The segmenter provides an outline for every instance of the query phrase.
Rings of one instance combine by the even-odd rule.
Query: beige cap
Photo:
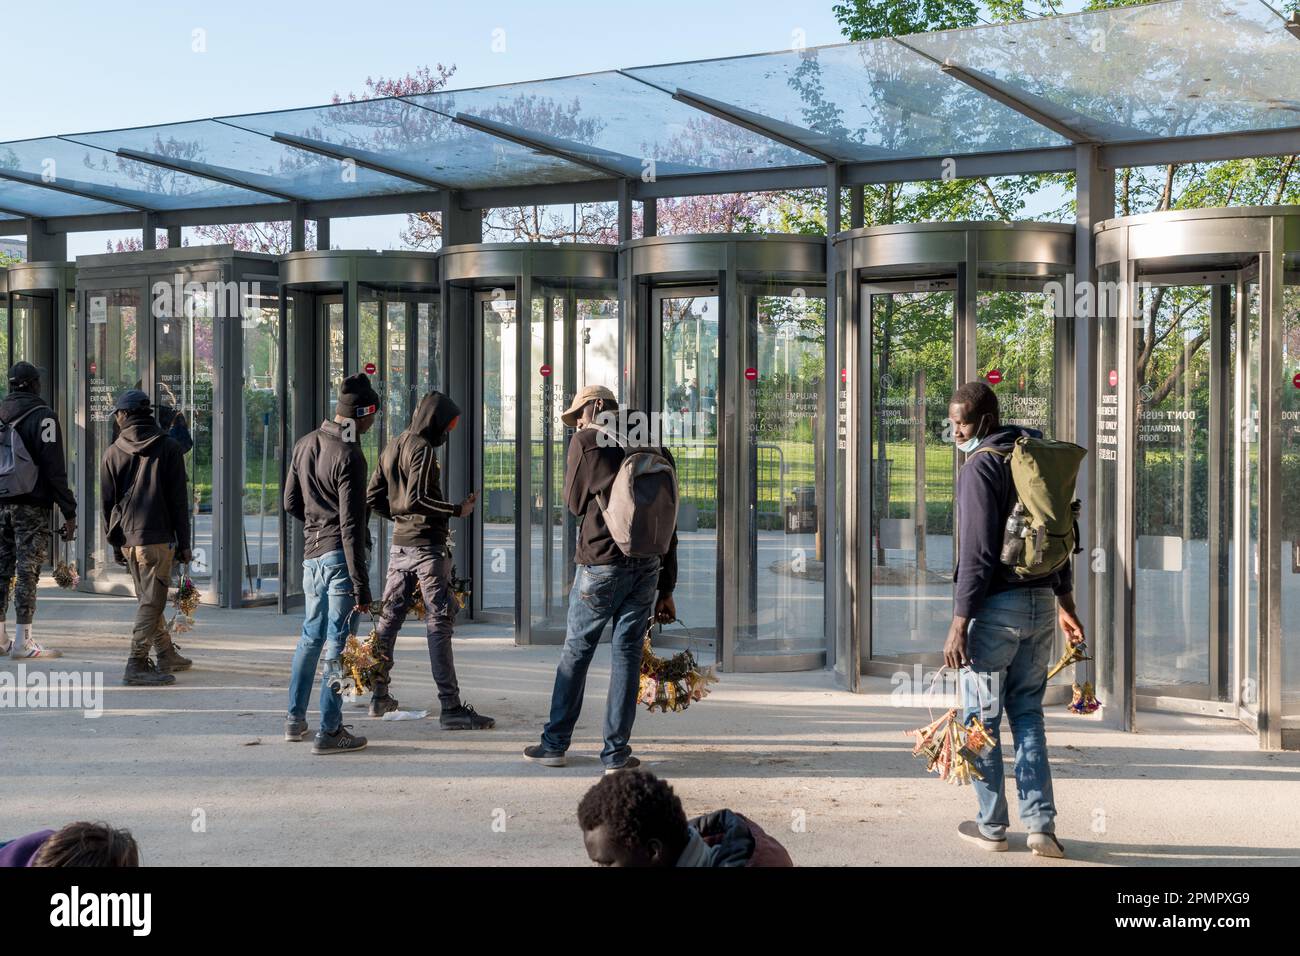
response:
[[[564,425],[571,428],[576,427],[579,414],[584,406],[590,402],[600,399],[604,400],[612,406],[617,400],[616,396],[609,388],[599,385],[589,385],[580,390],[575,396],[569,408],[561,414],[561,419]]]

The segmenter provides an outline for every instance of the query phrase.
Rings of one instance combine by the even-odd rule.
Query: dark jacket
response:
[[[407,428],[385,447],[367,488],[367,503],[372,510],[394,523],[392,543],[397,546],[425,546],[443,549],[447,544],[449,518],[461,516],[461,505],[443,500],[436,449],[446,441],[448,425],[461,411],[451,399],[435,391],[421,398]]]
[[[958,550],[954,578],[954,616],[975,618],[988,595],[1016,588],[1051,587],[1056,595],[1070,594],[1073,584],[1072,565],[1069,561],[1060,571],[1043,577],[1024,580],[1018,578],[1000,560],[1005,525],[1017,498],[1007,459],[991,454],[973,454],[958,473],[956,488],[958,529]],[[1022,434],[1041,439],[1042,433],[1034,429],[1002,425],[982,441],[981,446],[1010,449]]]
[[[157,544],[174,544],[179,551],[191,546],[191,533],[187,504],[187,478],[182,451],[175,441],[165,435],[148,411],[130,416],[116,440],[106,449],[101,467],[101,512],[106,536],[114,509],[122,502],[121,527],[125,537],[115,545],[122,547]]]
[[[9,423],[26,414],[16,430],[39,469],[39,481],[35,488],[27,494],[4,499],[5,503],[27,504],[46,507],[57,504],[65,519],[76,516],[76,502],[68,484],[64,451],[64,438],[55,413],[38,394],[25,391],[11,391],[0,405],[0,419]],[[53,440],[45,440],[49,435],[47,422],[52,422]]]
[[[358,443],[344,441],[342,426],[334,421],[324,421],[317,429],[302,438],[295,444],[283,494],[283,510],[304,523],[304,558],[316,558],[336,550],[344,551],[356,603],[364,606],[371,602],[368,569],[368,518],[366,504],[366,462]]]
[[[565,499],[571,514],[581,519],[575,553],[575,563],[585,565],[609,565],[623,560],[624,556],[614,541],[606,525],[603,513],[595,498],[611,487],[625,452],[617,445],[598,444],[598,432],[592,428],[582,428],[574,433],[568,445],[564,490]],[[677,535],[675,531],[669,550],[662,559],[658,588],[661,597],[670,595],[674,590],[677,577]],[[664,448],[664,453],[675,466],[671,455]]]
[[[29,867],[43,845],[56,831],[47,829],[18,838],[0,845],[0,868]]]
[[[688,820],[688,827],[692,832],[686,849],[678,861],[678,867],[792,867],[793,863],[786,849],[753,821],[734,811],[723,809]]]

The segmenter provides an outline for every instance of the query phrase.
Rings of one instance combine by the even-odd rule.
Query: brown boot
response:
[[[161,640],[156,652],[157,662],[157,667],[160,672],[167,673],[189,669],[192,665],[192,660],[180,655],[178,646],[167,636]]]

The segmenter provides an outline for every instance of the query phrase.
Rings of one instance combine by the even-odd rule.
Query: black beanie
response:
[[[341,385],[335,411],[337,416],[356,419],[374,414],[378,411],[379,395],[373,388],[367,375],[362,372],[344,379]]]

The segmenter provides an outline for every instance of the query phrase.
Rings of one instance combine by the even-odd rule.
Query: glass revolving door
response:
[[[449,472],[456,500],[476,489],[479,503],[459,551],[462,570],[472,571],[474,618],[513,624],[518,643],[560,643],[564,640],[570,587],[573,579],[577,523],[565,504],[563,485],[570,431],[559,417],[580,388],[597,383],[621,394],[623,345],[616,277],[617,257],[612,247],[587,244],[485,244],[447,247],[441,254],[446,306],[452,323],[449,344],[452,394],[468,419],[449,444]]]

